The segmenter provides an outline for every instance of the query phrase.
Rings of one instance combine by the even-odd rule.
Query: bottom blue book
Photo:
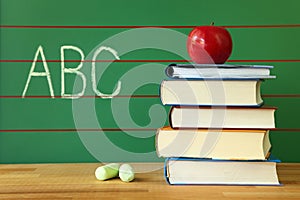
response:
[[[201,184],[206,185],[280,185],[278,178],[276,167],[276,163],[281,161],[277,160],[273,160],[269,159],[265,161],[242,161],[220,160],[203,159],[183,158],[167,158],[165,162],[165,176],[168,183],[172,185],[184,185],[188,184],[195,185]]]

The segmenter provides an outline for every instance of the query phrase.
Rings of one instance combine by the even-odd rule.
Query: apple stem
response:
[[[209,25],[213,26],[214,24],[214,22],[210,22],[212,23]]]

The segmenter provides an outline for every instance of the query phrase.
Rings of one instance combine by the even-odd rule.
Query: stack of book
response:
[[[160,95],[163,104],[172,106],[169,115],[169,126],[158,129],[156,136],[156,149],[158,156],[166,158],[165,167],[165,176],[168,183],[173,184],[219,184],[242,185],[279,185],[276,169],[276,160],[272,159],[270,155],[271,145],[269,137],[269,130],[275,128],[275,122],[274,115],[276,108],[263,105],[260,89],[263,80],[276,77],[270,75],[271,66],[249,65],[216,65],[192,64],[184,65],[170,64],[166,70],[166,74],[172,79],[161,82]]]

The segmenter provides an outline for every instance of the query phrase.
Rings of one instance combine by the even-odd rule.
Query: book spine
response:
[[[155,137],[155,145],[156,153],[158,157],[163,157],[159,154],[161,153],[158,151],[158,143],[159,133],[161,129],[160,127],[159,129],[157,129]]]
[[[159,90],[159,94],[160,100],[162,104],[162,105],[166,105],[165,104],[163,100],[163,87],[166,80],[163,80],[160,85]]]
[[[164,176],[166,181],[170,186],[171,184],[169,180],[168,166],[169,158],[166,158],[164,164]]]
[[[174,111],[175,106],[172,106],[169,112],[168,116],[169,124],[172,129],[174,129],[173,124],[172,115],[173,109]]]
[[[165,73],[168,77],[174,79],[172,78],[177,78],[175,77],[174,77],[173,72],[174,74],[174,70],[172,65],[169,65],[167,68],[166,66]]]

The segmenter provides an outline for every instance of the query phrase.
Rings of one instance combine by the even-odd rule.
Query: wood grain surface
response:
[[[99,181],[95,179],[94,172],[97,167],[102,165],[95,163],[83,164],[4,164],[0,165],[0,199],[98,199],[141,199],[145,200],[150,199],[261,199],[300,199],[300,164],[293,163],[279,163],[277,169],[282,186],[170,186],[165,182],[163,174],[163,163],[148,163],[132,164],[136,171],[144,173],[137,173],[135,181],[128,183],[124,183],[118,178],[105,181]]]

